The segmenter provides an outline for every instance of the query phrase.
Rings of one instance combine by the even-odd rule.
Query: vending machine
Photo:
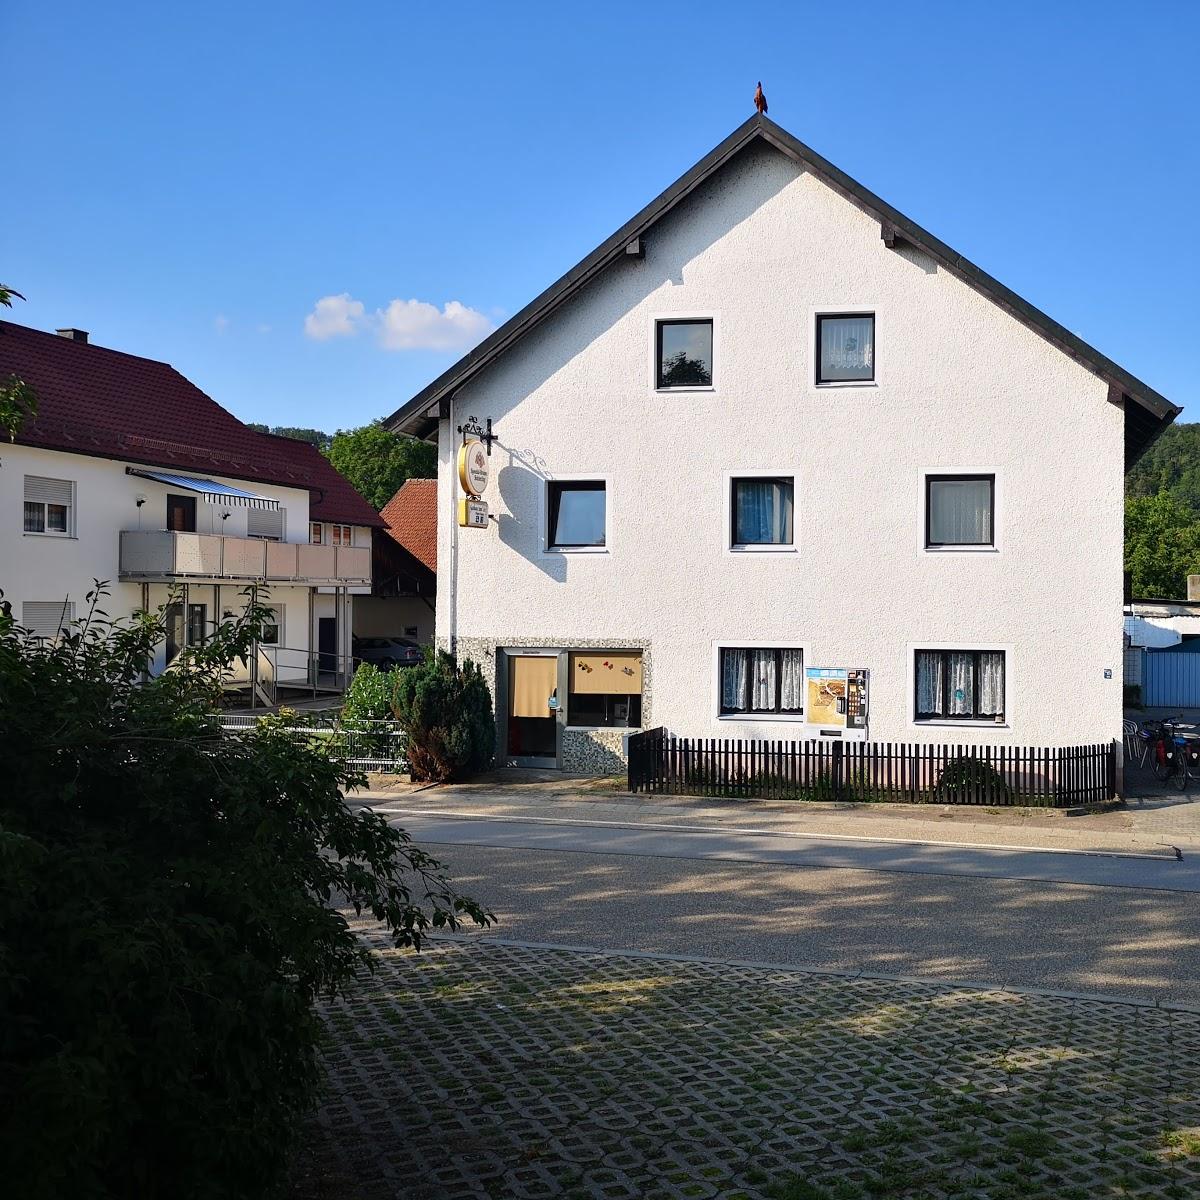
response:
[[[805,724],[821,738],[861,741],[867,740],[869,711],[869,671],[864,668],[832,668],[810,667],[805,669],[806,687]]]

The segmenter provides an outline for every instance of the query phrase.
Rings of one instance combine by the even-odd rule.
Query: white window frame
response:
[[[74,539],[76,535],[77,482],[73,480],[59,479],[47,476],[23,475],[22,482],[22,497],[21,520],[23,537],[41,537],[63,539]],[[70,490],[70,500],[67,506],[66,530],[60,531],[45,528],[40,531],[24,530],[25,482],[27,478],[46,479],[56,483],[68,484]],[[43,524],[48,527],[48,502],[33,501],[29,503],[40,503],[43,510]]]
[[[800,472],[795,468],[764,469],[725,470],[723,478],[723,493],[724,513],[723,524],[724,544],[726,552],[734,555],[751,554],[788,555],[797,553],[799,548],[799,486]],[[733,507],[733,484],[735,480],[749,478],[790,478],[793,486],[793,541],[789,544],[743,544],[734,542]]]
[[[810,663],[809,643],[784,639],[724,639],[712,642],[712,675],[711,698],[714,719],[721,724],[731,723],[767,723],[801,725],[806,724],[807,708],[798,713],[769,713],[748,711],[740,714],[734,713],[726,714],[721,712],[721,650],[726,649],[789,649],[802,651],[805,671]],[[805,683],[805,702],[807,697]]]
[[[645,663],[646,647],[634,646],[623,647],[613,646],[596,647],[576,646],[565,649],[560,653],[565,655],[567,678],[566,695],[560,698],[560,705],[565,708],[565,716],[563,728],[572,732],[600,732],[616,730],[622,732],[627,736],[645,729]],[[591,654],[610,653],[638,654],[642,663],[643,675],[642,691],[637,694],[642,707],[640,724],[623,726],[607,725],[600,726],[571,723],[572,710],[570,684],[571,675],[570,666],[570,657],[572,653]]]
[[[318,521],[310,520],[309,539],[309,544],[320,545],[325,544],[325,523]],[[313,537],[314,530],[318,535],[317,539],[314,542]]]
[[[329,524],[330,536],[330,544],[341,546],[353,546],[354,542],[354,526],[340,522],[334,522]],[[336,539],[335,530],[342,531],[343,540],[339,542]]]
[[[264,641],[260,644],[278,648],[286,646],[285,633],[285,620],[286,606],[282,604],[266,605],[272,616],[272,620],[264,623],[274,624],[277,629],[277,639],[273,642]]]
[[[879,308],[852,304],[842,305],[826,304],[810,309],[808,328],[808,352],[812,357],[808,365],[808,385],[811,393],[842,389],[870,389],[881,385],[881,372],[878,351],[880,339],[881,313]],[[873,362],[873,380],[845,380],[818,382],[820,367],[820,349],[818,339],[818,317],[858,317],[872,316],[874,321]]]
[[[556,557],[564,555],[607,554],[612,548],[612,479],[610,474],[595,472],[549,474],[543,478],[539,490],[539,552],[542,557]],[[552,483],[579,483],[588,482],[603,483],[605,498],[605,544],[601,546],[555,547],[550,544],[550,532],[549,528],[550,510],[549,494]]]
[[[906,710],[908,715],[908,726],[914,730],[929,729],[978,729],[1012,731],[1012,683],[1013,645],[1009,643],[976,642],[964,640],[945,642],[928,640],[908,642],[906,650],[907,659],[905,673],[907,692]],[[1004,717],[1000,723],[993,718],[971,719],[918,719],[916,713],[916,672],[915,653],[921,650],[944,651],[998,651],[1004,653]]]
[[[686,310],[679,312],[657,312],[650,316],[650,392],[655,396],[695,393],[712,393],[718,391],[719,364],[720,315],[718,311],[703,311]],[[663,388],[658,387],[658,325],[663,322],[686,323],[712,322],[712,361],[711,374],[714,382],[708,385],[691,385]]]
[[[917,537],[918,553],[927,555],[988,554],[1001,554],[1003,499],[1003,477],[1001,471],[990,465],[968,467],[959,465],[922,467],[919,471],[917,481]],[[992,543],[988,545],[952,545],[931,547],[926,545],[928,486],[928,477],[951,476],[976,476],[989,475],[994,479],[992,498]]]

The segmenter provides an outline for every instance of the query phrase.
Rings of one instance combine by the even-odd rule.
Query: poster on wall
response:
[[[840,738],[848,740],[865,740],[867,735],[868,713],[868,670],[860,669],[809,667],[805,669],[806,683],[805,723],[822,738]]]

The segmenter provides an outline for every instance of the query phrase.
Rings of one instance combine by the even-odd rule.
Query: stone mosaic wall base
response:
[[[641,649],[643,656],[642,729],[653,726],[653,664],[649,640],[642,639],[569,639],[550,637],[458,637],[456,645],[456,657],[459,662],[470,660],[479,666],[497,709],[497,746],[502,735],[500,710],[501,701],[496,695],[497,653],[501,647],[508,649],[528,648],[569,650],[586,649]],[[609,775],[624,772],[627,761],[625,744],[628,734],[638,731],[627,729],[601,729],[573,730],[568,728],[564,732],[562,742],[562,769],[570,772]],[[446,648],[445,639],[438,639],[440,648]]]

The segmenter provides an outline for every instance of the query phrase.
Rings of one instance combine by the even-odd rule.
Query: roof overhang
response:
[[[209,505],[234,506],[260,509],[279,510],[278,500],[271,499],[206,478],[186,476],[164,471],[157,471],[126,467],[126,474],[148,479],[197,494]]]
[[[394,431],[428,439],[436,434],[439,419],[448,415],[448,401],[452,394],[505,352],[617,259],[638,258],[643,248],[640,240],[654,225],[746,147],[760,141],[785,154],[880,223],[882,241],[890,247],[901,241],[922,251],[1108,384],[1110,400],[1118,392],[1126,414],[1126,464],[1131,465],[1182,410],[917,224],[765,116],[755,114],[606,241],[383,422]]]

